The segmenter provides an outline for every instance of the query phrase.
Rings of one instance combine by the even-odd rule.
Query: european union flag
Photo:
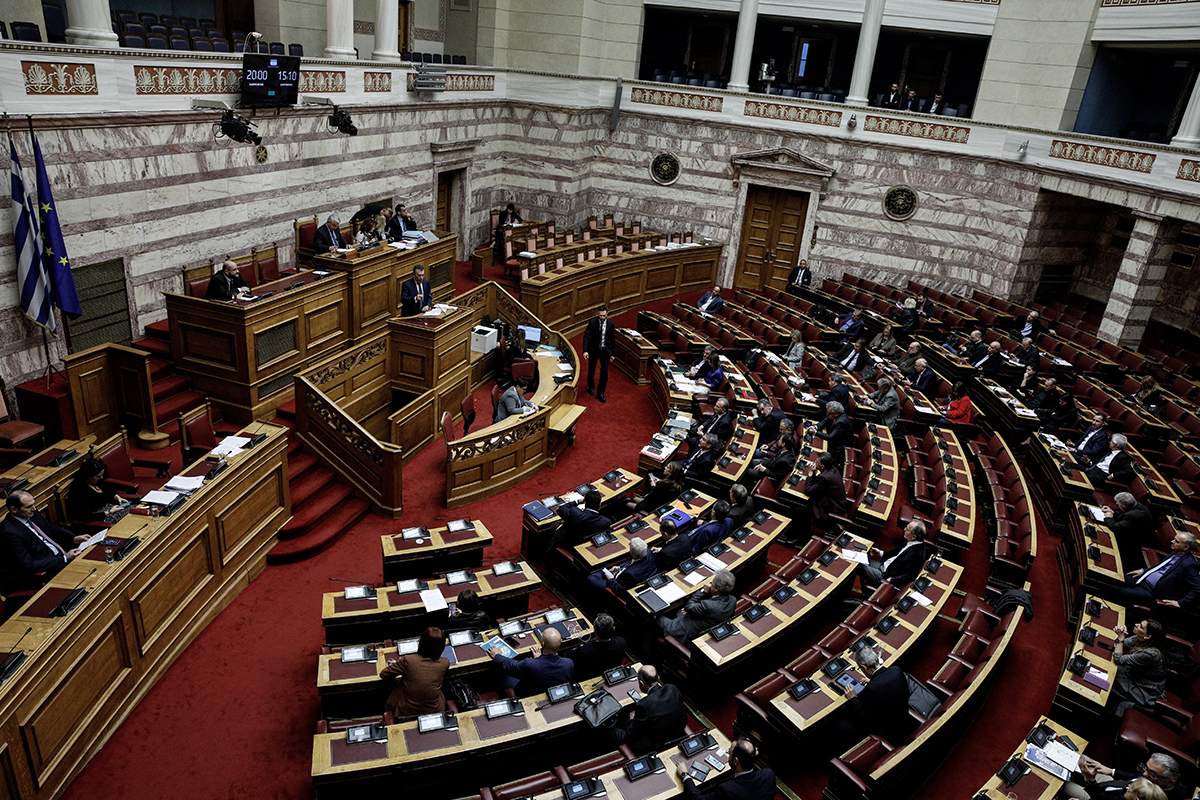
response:
[[[51,302],[71,318],[82,317],[82,309],[78,297],[54,201],[41,150],[37,138],[33,135],[37,176],[38,207],[42,242],[42,259],[49,282]]]

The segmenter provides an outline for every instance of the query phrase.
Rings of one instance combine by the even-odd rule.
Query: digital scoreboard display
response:
[[[242,106],[256,107],[285,106],[297,104],[301,57],[268,54],[264,53],[245,53],[243,57],[243,79],[241,101]]]

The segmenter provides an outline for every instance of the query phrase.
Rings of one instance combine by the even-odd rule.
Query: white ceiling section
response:
[[[1102,5],[1098,12],[1092,38],[1092,42],[1166,42],[1195,43],[1200,40],[1200,3],[1193,0],[1166,2],[1159,0],[1149,3],[1143,1],[1137,5]]]

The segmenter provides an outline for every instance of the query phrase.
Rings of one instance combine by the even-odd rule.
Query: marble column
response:
[[[738,22],[736,31],[730,81],[727,88],[732,91],[749,92],[749,81],[751,69],[751,60],[757,21],[759,0],[741,0]]]
[[[1172,146],[1200,149],[1200,80],[1197,80],[1190,97],[1178,130],[1176,134],[1171,141]]]
[[[357,58],[353,42],[353,0],[327,0],[327,46],[324,53],[327,58],[343,60],[353,60]]]
[[[884,9],[886,0],[866,0],[849,90],[845,101],[847,105],[866,107],[869,101],[868,95],[876,51],[879,39]]]
[[[69,44],[106,48],[119,48],[119,37],[113,32],[109,6],[105,0],[67,0],[66,4],[68,18],[72,24],[66,29],[66,39]]]
[[[1139,346],[1160,291],[1181,227],[1181,223],[1155,215],[1135,211],[1133,228],[1100,325],[1098,336],[1107,341],[1133,349]]]
[[[399,5],[398,0],[377,0],[375,22],[375,47],[372,53],[372,59],[380,61],[400,61],[398,46]]]

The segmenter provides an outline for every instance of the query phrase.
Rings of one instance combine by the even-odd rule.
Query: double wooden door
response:
[[[748,190],[740,250],[734,281],[735,288],[762,289],[771,286],[781,289],[785,286],[788,273],[797,263],[802,247],[809,194],[781,189],[751,185]]]

